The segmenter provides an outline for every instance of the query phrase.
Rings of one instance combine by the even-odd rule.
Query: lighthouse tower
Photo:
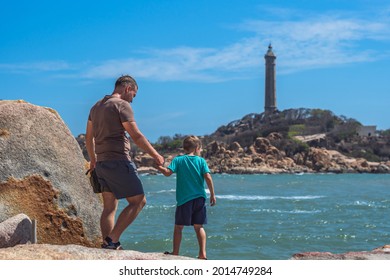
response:
[[[276,105],[276,80],[275,63],[276,57],[273,53],[271,43],[268,48],[268,50],[264,57],[265,59],[265,102],[264,113],[266,117],[271,115],[277,110]]]

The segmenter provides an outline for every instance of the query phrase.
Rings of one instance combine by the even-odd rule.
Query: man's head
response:
[[[201,146],[202,146],[201,142],[199,138],[193,135],[189,135],[191,136],[187,136],[183,141],[183,149],[188,153],[195,152],[198,148],[200,151]]]
[[[138,90],[138,86],[134,78],[128,75],[123,75],[116,80],[115,84],[115,88],[120,87],[126,86],[131,86],[133,90]]]
[[[129,102],[132,102],[136,95],[138,90],[138,87],[137,83],[134,78],[128,75],[123,75],[116,80],[115,85],[115,92],[117,92],[121,94],[121,98]]]

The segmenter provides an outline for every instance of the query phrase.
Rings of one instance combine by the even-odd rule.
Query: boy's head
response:
[[[201,148],[202,145],[200,139],[197,137],[193,135],[192,135],[185,137],[185,139],[183,141],[183,148],[185,152],[189,153],[194,152],[197,148]]]

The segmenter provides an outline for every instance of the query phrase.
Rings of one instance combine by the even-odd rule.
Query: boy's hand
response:
[[[214,196],[210,196],[210,206],[215,206],[216,204],[216,197]]]
[[[169,176],[172,175],[173,172],[169,169],[165,167],[161,166],[157,166],[156,168],[165,176]]]

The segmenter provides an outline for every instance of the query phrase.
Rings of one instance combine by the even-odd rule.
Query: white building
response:
[[[364,137],[376,136],[376,132],[377,128],[375,125],[370,125],[372,126],[362,126],[357,129],[357,132],[359,136]]]

